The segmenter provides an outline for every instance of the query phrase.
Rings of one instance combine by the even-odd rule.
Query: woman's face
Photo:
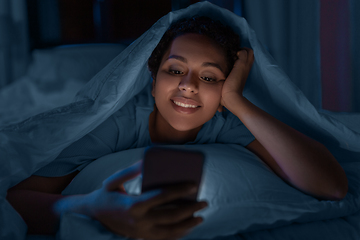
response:
[[[156,106],[162,118],[174,128],[179,131],[187,131],[198,127],[202,125],[213,117],[217,110],[221,109],[220,101],[221,99],[221,93],[226,71],[226,60],[222,49],[206,36],[191,33],[180,36],[173,40],[172,44],[163,56],[156,78],[153,84],[152,94],[155,99]]]

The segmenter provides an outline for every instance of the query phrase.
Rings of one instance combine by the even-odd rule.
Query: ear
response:
[[[155,80],[153,77],[152,85],[152,89],[151,93],[154,98],[155,96]]]

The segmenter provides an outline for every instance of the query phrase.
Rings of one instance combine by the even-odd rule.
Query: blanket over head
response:
[[[348,128],[339,122],[323,115],[317,111],[288,77],[276,64],[274,60],[257,39],[255,34],[244,19],[227,10],[221,8],[207,2],[201,2],[184,9],[167,14],[156,23],[95,76],[88,83],[78,94],[71,104],[48,111],[30,118],[18,124],[5,127],[0,132],[0,239],[25,239],[26,225],[5,198],[7,189],[15,185],[55,159],[62,150],[94,129],[144,88],[151,80],[147,67],[147,60],[170,24],[182,18],[191,17],[195,15],[205,15],[229,25],[241,37],[243,46],[254,49],[255,61],[244,91],[244,96],[261,108],[275,117],[298,130],[321,142],[334,151],[340,152],[338,162],[355,161],[355,159],[342,157],[347,150],[356,152],[360,152],[360,134]]]

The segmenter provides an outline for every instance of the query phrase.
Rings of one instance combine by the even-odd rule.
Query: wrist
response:
[[[71,212],[91,216],[90,208],[88,206],[88,200],[85,195],[75,195],[71,196],[68,196],[61,199],[54,203],[53,210],[58,216],[60,216],[65,213]]]
[[[227,109],[233,113],[237,108],[238,110],[240,106],[244,104],[247,100],[243,95],[236,93],[230,93],[226,95],[227,96],[223,98],[222,101],[223,106],[227,108]]]

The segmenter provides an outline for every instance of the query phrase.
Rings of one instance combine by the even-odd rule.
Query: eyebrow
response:
[[[218,68],[225,76],[225,73],[219,64],[212,62],[205,62],[201,65],[204,67],[213,67]],[[172,55],[168,57],[167,60],[170,59],[175,59],[185,63],[188,63],[186,58],[183,57],[178,55]]]

